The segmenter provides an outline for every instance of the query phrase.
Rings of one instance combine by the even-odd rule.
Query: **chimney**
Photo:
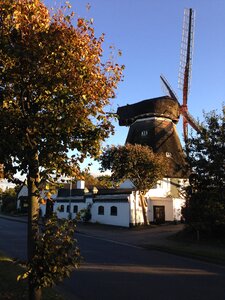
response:
[[[85,181],[83,180],[78,180],[77,183],[77,189],[84,189],[85,187]]]

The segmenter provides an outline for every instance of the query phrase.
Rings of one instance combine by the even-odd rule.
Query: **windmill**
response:
[[[190,115],[187,108],[187,100],[190,83],[191,66],[193,42],[194,13],[192,9],[186,9],[185,12],[183,32],[182,39],[182,58],[179,79],[180,77],[180,85],[183,90],[183,102],[181,106],[176,95],[165,78],[160,76],[164,86],[167,92],[167,96],[144,100],[130,105],[119,107],[117,111],[120,126],[130,126],[126,141],[126,143],[135,144],[148,145],[157,153],[165,153],[169,160],[170,164],[169,172],[166,176],[171,177],[183,178],[186,177],[188,168],[181,144],[180,140],[177,133],[176,126],[181,114],[183,117],[183,121],[184,137],[186,142],[187,136],[187,124],[189,124],[199,132],[200,128],[195,120]]]

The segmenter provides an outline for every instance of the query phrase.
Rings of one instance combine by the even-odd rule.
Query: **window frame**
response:
[[[103,205],[99,205],[101,206],[98,206],[98,215],[104,215],[105,213],[105,207]],[[101,212],[101,210],[102,210],[102,211]]]
[[[78,212],[78,205],[74,205],[73,208],[73,213],[77,214]],[[75,210],[75,208],[76,208],[76,209]]]
[[[118,214],[118,210],[117,206],[111,206],[110,209],[110,215],[113,216],[117,216]]]
[[[58,208],[59,213],[60,212],[64,212],[65,211],[65,207],[62,203]]]

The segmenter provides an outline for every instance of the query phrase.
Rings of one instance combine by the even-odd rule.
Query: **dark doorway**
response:
[[[154,221],[155,223],[160,224],[165,223],[165,206],[153,206],[154,217]]]

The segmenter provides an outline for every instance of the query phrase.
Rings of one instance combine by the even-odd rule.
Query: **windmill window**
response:
[[[143,137],[148,135],[148,131],[147,130],[143,130],[141,133],[142,138]]]
[[[172,156],[173,155],[169,152],[166,152],[166,157],[171,158]]]
[[[73,212],[76,213],[78,212],[78,206],[76,204],[73,208]]]
[[[112,206],[110,210],[110,214],[113,216],[117,216],[117,207],[116,206]]]
[[[104,215],[104,206],[99,206],[98,209],[98,215]]]

